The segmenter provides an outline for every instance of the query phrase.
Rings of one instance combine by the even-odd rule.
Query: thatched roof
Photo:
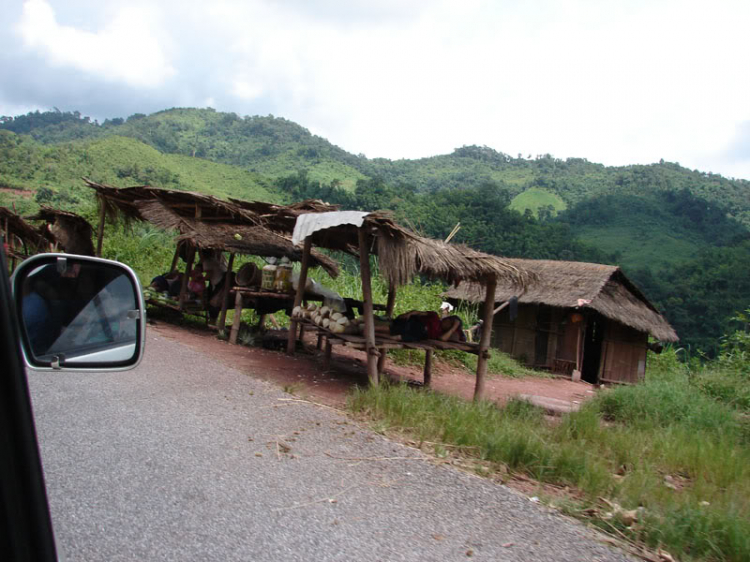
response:
[[[10,209],[4,207],[0,207],[0,228],[4,236],[7,236],[6,243],[16,245],[12,238],[17,242],[19,239],[25,248],[23,254],[29,255],[41,251],[46,250],[49,242],[45,238],[38,230]],[[17,253],[18,257],[22,255],[21,253]]]
[[[396,285],[408,284],[417,274],[432,279],[440,279],[453,284],[465,281],[484,283],[493,276],[522,292],[534,278],[534,274],[503,259],[476,251],[464,246],[449,244],[420,236],[396,223],[389,212],[378,211],[366,214],[361,227],[367,234],[369,251],[378,257],[380,273],[390,282]],[[342,224],[337,226],[316,231],[310,235],[315,246],[357,254],[359,245],[358,233],[360,227],[353,224]]]
[[[302,214],[311,213],[317,213],[337,211],[340,207],[318,200],[310,199],[287,205],[282,205],[257,201],[246,201],[230,198],[230,201],[242,209],[254,213],[263,223],[267,227],[276,231],[291,235],[293,231],[297,217]]]
[[[290,238],[270,230],[262,226],[235,224],[216,222],[207,223],[199,219],[184,217],[178,214],[166,204],[160,201],[144,200],[135,203],[140,215],[146,220],[158,227],[168,230],[175,230],[179,232],[178,241],[189,240],[201,249],[210,249],[245,254],[264,256],[286,257],[294,261],[302,261],[302,250],[293,245]],[[333,277],[338,275],[338,265],[330,258],[318,252],[312,252],[311,257],[311,266],[321,266]]]
[[[30,220],[38,220],[45,221],[49,226],[49,231],[66,253],[91,256],[95,254],[92,239],[93,228],[86,219],[74,213],[55,209],[43,205],[37,214],[26,218]]]
[[[678,341],[677,334],[667,321],[632,282],[622,272],[619,267],[589,263],[542,260],[508,259],[511,264],[537,274],[538,281],[530,286],[525,294],[519,295],[513,287],[504,283],[499,283],[495,295],[495,302],[503,302],[516,295],[521,303],[533,303],[565,308],[589,308],[597,311],[608,318],[649,334],[662,341]],[[475,302],[484,302],[484,288],[470,284],[452,288],[444,293],[444,297]]]
[[[127,220],[144,220],[139,211],[136,202],[146,200],[153,200],[160,201],[178,215],[184,217],[194,218],[198,217],[205,221],[215,221],[227,223],[250,224],[260,224],[257,214],[243,209],[233,203],[221,200],[214,197],[194,192],[164,189],[148,186],[139,186],[120,188],[97,183],[87,179],[83,178],[87,185],[95,190],[99,204],[104,205],[108,216],[112,221],[121,218]]]

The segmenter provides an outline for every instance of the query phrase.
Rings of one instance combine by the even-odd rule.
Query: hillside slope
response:
[[[49,145],[42,145],[22,136],[0,131],[0,186],[30,190],[49,189],[56,192],[67,193],[72,197],[90,191],[83,187],[82,177],[119,186],[149,184],[167,188],[197,191],[221,197],[235,197],[276,202],[282,199],[268,178],[241,168],[177,154],[165,154],[133,138],[113,136]]]
[[[351,191],[358,180],[379,178],[393,186],[409,186],[419,191],[433,192],[444,189],[465,189],[493,182],[514,197],[531,188],[539,188],[556,194],[569,207],[595,195],[616,193],[640,195],[661,191],[678,191],[685,189],[712,204],[721,205],[733,216],[750,227],[750,181],[729,179],[684,168],[674,163],[608,167],[579,158],[558,159],[548,154],[535,157],[512,156],[488,147],[464,146],[450,154],[412,160],[369,159],[351,154],[293,122],[273,116],[240,116],[208,109],[175,108],[148,115],[136,114],[129,117],[109,120],[100,125],[77,113],[50,112],[0,119],[0,128],[29,136],[44,144],[115,135],[132,137],[165,153],[201,157],[212,161],[236,165],[274,179],[304,171],[312,180],[326,184],[333,182]]]

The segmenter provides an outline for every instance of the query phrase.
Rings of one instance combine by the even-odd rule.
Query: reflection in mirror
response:
[[[138,333],[137,290],[123,269],[108,264],[65,258],[59,258],[30,271],[23,281],[20,305],[22,322],[35,360],[45,363],[73,366],[108,365],[127,362],[135,357]]]

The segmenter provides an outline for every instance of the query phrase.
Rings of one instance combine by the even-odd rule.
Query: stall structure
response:
[[[281,258],[285,257],[292,261],[301,261],[303,253],[301,249],[293,245],[290,238],[259,225],[244,225],[236,222],[231,224],[216,222],[207,223],[199,219],[181,217],[167,205],[157,200],[142,200],[136,204],[142,216],[157,227],[178,232],[177,241],[204,250],[229,253],[228,276],[232,280],[234,256],[238,254]],[[243,307],[250,304],[262,316],[280,309],[291,310],[295,294],[281,291],[265,290],[256,283],[239,285],[234,283],[224,283],[224,292],[221,311],[217,325],[220,330],[224,328],[228,302],[232,292],[235,296],[235,318],[239,318]],[[338,276],[338,265],[329,257],[316,252],[310,256],[311,265],[321,267],[332,277]],[[230,343],[236,343],[240,322],[234,322],[230,336]]]
[[[178,301],[173,304],[156,301],[150,303],[186,312],[195,312],[206,306],[189,301],[188,281],[197,252],[229,253],[220,301],[220,310],[217,328],[224,329],[229,299],[234,287],[232,271],[236,254],[285,257],[292,261],[300,261],[303,253],[291,243],[290,238],[263,225],[269,221],[250,208],[249,202],[246,209],[237,204],[197,193],[162,189],[148,186],[118,188],[85,180],[87,184],[96,191],[100,209],[99,236],[97,246],[101,248],[105,218],[146,221],[159,228],[177,231],[177,247],[170,270],[174,271],[181,256],[186,264]],[[270,309],[291,308],[292,295],[270,291],[257,290],[253,295],[245,295],[246,303]],[[339,273],[334,260],[316,252],[311,261],[314,265],[323,267],[332,277]],[[239,328],[239,322],[235,322],[233,332]],[[248,292],[244,287],[239,290]]]
[[[575,379],[579,377],[592,384],[611,383],[637,383],[645,379],[649,336],[664,342],[678,342],[677,335],[666,319],[619,267],[592,263],[543,260],[511,259],[507,261],[537,274],[538,281],[518,300],[517,313],[511,317],[507,308],[494,316],[492,346],[521,360],[531,367],[546,370]],[[450,289],[442,295],[452,301],[485,302],[487,297],[482,287],[468,284]],[[513,287],[500,283],[496,289],[492,304],[505,303],[515,294]]]
[[[11,271],[15,269],[17,264],[33,254],[50,250],[51,240],[47,239],[41,232],[10,209],[0,206],[0,221],[5,247],[5,251],[10,263]]]
[[[330,355],[331,345],[345,345],[366,351],[368,377],[371,384],[378,385],[386,348],[424,349],[425,353],[425,385],[430,383],[432,353],[436,349],[457,349],[478,355],[477,377],[474,396],[476,401],[483,398],[490,336],[490,329],[485,332],[478,344],[463,342],[428,340],[417,342],[406,342],[375,333],[371,284],[370,255],[376,256],[379,270],[389,285],[389,291],[386,314],[391,317],[395,302],[397,287],[409,283],[417,275],[432,279],[440,279],[455,286],[463,282],[479,283],[492,295],[499,280],[512,285],[521,295],[535,278],[533,274],[500,258],[472,250],[468,247],[449,244],[419,236],[397,224],[387,212],[372,212],[343,211],[300,214],[295,221],[292,239],[295,244],[304,244],[299,283],[299,288],[304,286],[313,246],[351,253],[359,257],[364,308],[364,332],[362,336],[337,334],[298,318],[292,320],[287,351],[291,354],[295,351],[298,325],[308,325],[326,337],[326,356]],[[295,306],[302,304],[303,294],[298,290],[295,300]],[[492,306],[485,306],[486,315],[492,313]],[[484,320],[491,326],[491,315]]]
[[[55,242],[65,253],[81,255],[94,256],[95,252],[92,240],[93,229],[90,223],[84,218],[72,212],[55,209],[42,205],[39,211],[34,215],[26,218],[30,220],[37,220],[46,222],[46,229],[51,235]]]

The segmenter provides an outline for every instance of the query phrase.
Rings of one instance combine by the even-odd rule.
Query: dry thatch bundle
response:
[[[179,232],[178,241],[188,240],[199,248],[223,251],[249,255],[286,257],[294,261],[302,261],[302,250],[293,245],[290,238],[270,230],[262,226],[252,225],[231,224],[219,222],[206,223],[199,219],[184,217],[179,215],[167,205],[159,201],[146,201],[136,201],[136,207],[143,218],[158,227]],[[327,273],[333,277],[338,276],[338,266],[333,260],[318,252],[311,254],[311,267],[319,266],[325,269]]]
[[[230,201],[245,210],[256,214],[266,227],[278,232],[291,235],[293,231],[298,216],[307,213],[319,213],[337,211],[339,207],[319,200],[309,199],[287,205],[281,205],[257,201],[246,201],[230,198]]]
[[[233,203],[221,200],[214,197],[194,192],[170,190],[148,186],[138,186],[123,188],[118,188],[94,182],[84,178],[87,185],[95,190],[100,207],[103,205],[108,219],[115,221],[120,218],[126,221],[135,220],[144,220],[136,203],[140,201],[159,201],[181,217],[198,218],[204,221],[214,221],[228,223],[249,224],[261,224],[261,220],[251,211],[245,210]]]
[[[377,255],[380,272],[391,283],[398,285],[408,284],[417,274],[432,279],[439,279],[455,284],[465,281],[484,283],[491,277],[496,277],[515,287],[519,293],[534,279],[534,275],[498,257],[482,253],[463,246],[453,245],[420,236],[396,223],[389,212],[378,211],[365,215],[361,227],[354,224],[343,224],[315,231],[310,234],[314,246],[343,251],[356,255],[359,251],[359,228],[366,232],[368,253]]]
[[[93,256],[95,252],[92,240],[93,229],[90,223],[84,218],[74,213],[55,209],[47,206],[41,206],[39,212],[27,219],[45,221],[48,225],[48,229],[54,239],[66,253]]]
[[[18,257],[27,256],[47,249],[49,242],[37,229],[11,210],[5,207],[0,207],[0,227],[7,243],[9,251],[13,254],[12,257]]]
[[[505,261],[536,274],[538,281],[530,285],[526,293],[519,296],[519,302],[541,304],[563,308],[592,308],[608,318],[649,334],[662,341],[678,341],[677,334],[666,320],[641,292],[622,272],[619,267],[597,264],[543,260],[508,259]],[[484,302],[484,288],[473,283],[448,290],[443,296],[474,302]],[[503,302],[518,294],[512,286],[499,282],[495,295],[495,302]]]

